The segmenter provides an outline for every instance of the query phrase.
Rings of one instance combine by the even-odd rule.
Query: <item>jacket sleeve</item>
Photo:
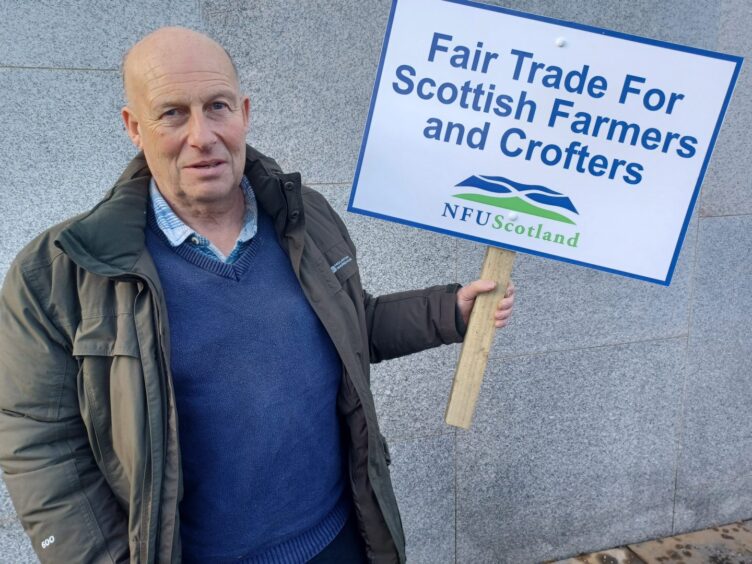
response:
[[[47,269],[22,271],[16,262],[7,273],[0,298],[0,467],[18,516],[41,563],[107,563],[128,561],[128,539],[126,517],[94,461],[78,406],[77,379],[78,368],[64,331],[51,317],[49,304],[41,303],[34,289]]]
[[[444,344],[462,342],[467,327],[458,312],[456,304],[456,294],[461,285],[451,284],[444,286],[436,286],[423,289],[396,293],[375,297],[364,291],[362,295],[369,345],[370,359],[372,363],[407,355]],[[333,209],[329,208],[333,220],[350,248],[351,252],[356,256],[355,246],[343,221]]]
[[[390,294],[374,297],[364,291],[364,302],[369,340],[370,358],[373,363],[410,354],[441,345],[462,342],[466,328],[456,309],[456,294],[460,284],[443,285],[424,289]]]

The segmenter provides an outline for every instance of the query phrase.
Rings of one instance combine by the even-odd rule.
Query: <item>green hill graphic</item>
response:
[[[465,193],[453,195],[454,197],[496,207],[503,208],[540,217],[569,224],[576,225],[573,221],[565,216],[552,211],[535,206],[525,201],[518,197],[496,197],[479,194]]]

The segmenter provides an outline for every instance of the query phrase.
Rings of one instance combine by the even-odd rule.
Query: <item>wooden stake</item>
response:
[[[470,427],[495,331],[494,314],[498,303],[505,294],[510,278],[516,253],[495,247],[488,247],[486,253],[480,278],[486,280],[493,280],[497,282],[496,288],[492,291],[478,296],[475,301],[461,351],[445,416],[445,420],[447,424],[466,429]]]

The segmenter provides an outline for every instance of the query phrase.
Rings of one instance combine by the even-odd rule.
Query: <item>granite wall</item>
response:
[[[745,67],[737,86],[671,286],[667,288],[520,254],[513,275],[519,291],[513,324],[497,336],[471,431],[456,431],[442,421],[459,347],[447,347],[375,366],[372,383],[383,428],[391,446],[393,475],[407,536],[410,563],[523,563],[545,560],[752,517],[752,336],[752,179],[744,171],[752,160],[752,75]],[[122,100],[118,65],[123,50],[148,31],[168,23],[188,26],[212,34],[235,56],[252,103],[250,142],[278,159],[286,170],[300,170],[306,182],[324,193],[345,220],[358,246],[364,282],[372,292],[382,293],[453,280],[468,282],[476,277],[483,257],[479,245],[345,213],[389,8],[388,0],[131,0],[127,2],[0,0],[0,170],[5,171],[0,189],[0,279],[21,245],[45,227],[87,208],[101,196],[133,153],[118,116]],[[498,5],[747,57],[752,56],[752,4],[747,0],[652,0],[592,2],[564,0],[498,1]],[[36,561],[4,490],[0,488],[0,562]]]

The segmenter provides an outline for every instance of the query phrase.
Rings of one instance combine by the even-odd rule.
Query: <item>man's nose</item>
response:
[[[191,145],[201,149],[206,149],[216,141],[216,137],[212,128],[211,122],[203,112],[200,111],[196,112],[192,112],[188,125],[188,141]]]

